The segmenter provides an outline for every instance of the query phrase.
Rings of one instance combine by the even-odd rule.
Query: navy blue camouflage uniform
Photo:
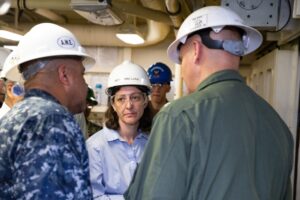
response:
[[[23,100],[14,106],[0,121],[0,199],[53,199],[57,200],[80,199],[88,200],[92,198],[90,183],[89,179],[88,158],[83,136],[78,124],[75,121],[73,115],[52,96],[46,92],[36,89],[32,89],[27,92]]]

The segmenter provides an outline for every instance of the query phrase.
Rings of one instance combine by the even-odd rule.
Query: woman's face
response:
[[[137,88],[133,86],[124,86],[119,89],[111,98],[111,102],[113,107],[119,118],[119,122],[121,126],[121,124],[130,125],[138,125],[141,118],[144,112],[145,107],[147,106],[148,100],[146,94],[142,92]]]

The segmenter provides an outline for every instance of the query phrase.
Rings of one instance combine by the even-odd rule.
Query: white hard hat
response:
[[[1,78],[5,78],[12,81],[19,82],[23,82],[23,78],[22,78],[21,74],[16,67],[15,67],[19,60],[19,58],[18,54],[15,49],[14,51],[13,51],[9,54],[4,63],[4,66],[2,71],[1,72],[0,76]]]
[[[6,59],[10,53],[10,50],[2,47],[0,47],[0,71],[3,70],[4,63]]]
[[[84,48],[80,44],[74,35],[68,30],[62,27],[55,24],[49,23],[42,23],[35,26],[23,36],[18,45],[17,48],[20,58],[17,64],[18,66],[29,61],[41,58],[59,56],[79,56],[84,58],[83,65],[88,68],[95,64],[95,60],[87,54]]]
[[[151,88],[150,81],[144,68],[127,60],[126,59],[123,63],[115,67],[110,74],[108,78],[108,83],[106,91],[107,94],[110,95],[110,89],[117,86],[124,86],[128,85],[145,86],[150,92]]]
[[[167,52],[170,59],[176,63],[180,64],[179,57],[178,45],[181,43],[185,43],[188,36],[190,34],[197,31],[208,28],[212,28],[216,32],[220,31],[226,26],[230,26],[237,27],[244,30],[245,34],[243,37],[243,44],[245,48],[244,55],[248,54],[252,52],[258,48],[261,44],[263,39],[259,31],[251,27],[246,25],[242,19],[234,12],[225,7],[217,6],[209,6],[201,8],[195,11],[186,18],[180,27],[176,37],[175,41],[172,42],[168,48]]]

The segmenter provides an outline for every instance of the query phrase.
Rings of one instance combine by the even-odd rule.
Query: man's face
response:
[[[161,103],[166,101],[166,95],[170,90],[170,85],[166,83],[162,84],[152,84],[151,97],[151,102]]]
[[[78,113],[83,112],[86,108],[86,97],[88,88],[84,78],[83,76],[85,71],[82,61],[79,60],[69,59],[67,61],[70,70],[71,70],[70,77],[70,83],[68,91],[69,99],[70,97],[72,103],[69,108],[72,113]]]
[[[186,43],[182,45],[179,52],[180,52],[181,69],[182,77],[189,93],[195,91],[198,84],[198,82],[196,81],[198,77],[198,75],[197,71],[195,71],[196,68],[194,67],[195,55],[195,43],[198,42],[198,41],[194,39],[194,35],[192,38],[187,39]]]

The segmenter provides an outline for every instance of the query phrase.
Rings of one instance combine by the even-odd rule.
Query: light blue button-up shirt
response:
[[[125,140],[121,138],[118,132],[107,128],[104,128],[90,137],[86,142],[89,156],[90,176],[94,199],[108,199],[115,200],[124,199],[123,194],[126,190],[132,178],[137,165],[140,161],[143,154],[146,143],[148,139],[147,135],[143,133],[139,133],[135,139],[133,144],[128,144]]]

